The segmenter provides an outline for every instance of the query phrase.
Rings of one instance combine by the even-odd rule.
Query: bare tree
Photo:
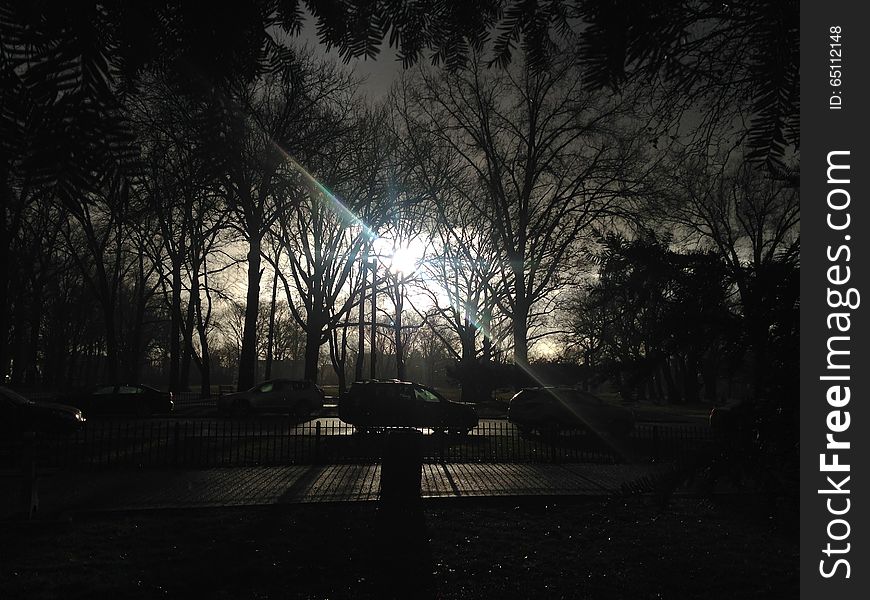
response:
[[[341,133],[323,145],[324,157],[317,161],[322,169],[314,169],[316,176],[299,163],[294,163],[300,178],[296,187],[290,191],[292,208],[277,219],[274,234],[282,252],[285,269],[278,262],[278,271],[293,316],[306,333],[305,379],[316,380],[321,346],[330,340],[332,330],[345,327],[350,310],[364,301],[361,282],[366,272],[359,268],[359,261],[387,214],[389,207],[385,171],[391,155],[381,112],[366,112],[356,105],[358,110],[353,122],[346,114]],[[343,377],[343,368],[337,368],[338,377]]]
[[[333,64],[317,61],[304,52],[288,51],[282,55],[270,73],[251,83],[242,82],[230,87],[213,108],[223,123],[215,140],[222,150],[217,166],[224,175],[224,191],[228,205],[235,218],[234,225],[246,243],[247,280],[245,325],[241,348],[238,385],[241,390],[254,384],[257,356],[257,324],[264,239],[280,215],[288,210],[287,201],[296,197],[288,192],[299,176],[294,161],[308,164],[335,135],[336,111],[347,110],[346,98],[353,90],[352,79]]]
[[[411,131],[421,131],[449,147],[456,154],[459,177],[454,188],[464,209],[485,225],[496,250],[498,276],[493,286],[499,309],[512,320],[515,364],[527,368],[530,318],[535,304],[552,292],[559,281],[560,271],[579,238],[597,219],[615,210],[620,201],[636,193],[646,169],[633,162],[638,155],[640,139],[624,134],[618,123],[630,107],[629,99],[597,97],[583,90],[575,67],[566,59],[549,71],[533,73],[522,65],[503,71],[490,71],[474,60],[466,70],[451,74],[419,69],[405,119]]]
[[[745,320],[748,347],[754,354],[752,380],[757,390],[766,375],[769,356],[768,347],[773,316],[771,312],[775,309],[777,290],[798,266],[800,241],[799,232],[800,207],[799,190],[793,186],[794,174],[768,171],[764,166],[743,159],[739,147],[734,151],[716,153],[695,151],[674,156],[663,196],[667,200],[658,205],[658,214],[682,236],[687,242],[715,250],[726,266],[730,282],[736,289],[739,309]]]

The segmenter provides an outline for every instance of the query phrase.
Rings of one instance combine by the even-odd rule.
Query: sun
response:
[[[397,274],[408,275],[415,272],[423,258],[424,248],[422,244],[418,242],[413,242],[405,246],[400,246],[394,250],[392,256],[389,260],[389,267],[392,272]]]

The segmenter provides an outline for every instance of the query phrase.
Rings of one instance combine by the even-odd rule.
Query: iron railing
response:
[[[204,467],[328,463],[356,463],[379,462],[383,454],[387,431],[361,432],[335,418],[300,423],[284,418],[219,419],[159,419],[90,420],[83,431],[70,435],[39,435],[35,441],[35,452],[42,467],[74,469]],[[662,461],[677,461],[691,457],[714,442],[708,427],[699,425],[639,424],[631,435],[623,438],[599,437],[583,431],[564,431],[548,435],[522,435],[509,421],[484,421],[467,435],[447,435],[424,430],[422,450],[425,462],[470,462],[513,463],[546,462],[602,463]],[[21,443],[7,438],[0,446],[0,466],[13,469],[21,457]]]

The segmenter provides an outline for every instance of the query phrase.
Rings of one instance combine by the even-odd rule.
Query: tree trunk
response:
[[[717,400],[718,358],[718,350],[714,348],[709,351],[702,361],[702,370],[704,397],[705,401],[714,402]]]
[[[397,378],[401,381],[406,381],[406,369],[402,336],[402,316],[403,304],[402,291],[398,282],[394,288],[396,303],[396,313],[394,321],[395,361],[396,359]]]
[[[473,325],[469,323],[467,317],[460,331],[460,336],[461,356],[458,369],[461,391],[461,402],[473,402],[475,399],[475,392],[476,388],[475,383],[475,330]]]
[[[264,379],[270,379],[272,370],[275,324],[276,312],[277,290],[278,275],[276,266],[273,281],[270,306],[268,332]]]
[[[170,361],[169,390],[175,392],[180,391],[181,332],[181,294],[182,290],[181,271],[181,266],[177,258],[173,262],[172,268],[171,293],[170,338],[169,361]]]
[[[239,361],[238,390],[247,390],[255,385],[257,373],[257,324],[259,309],[259,299],[261,272],[261,239],[253,234],[249,241],[246,305],[241,349]],[[259,225],[250,228],[257,231]]]
[[[678,356],[671,359],[665,358],[661,362],[661,371],[667,391],[667,402],[675,404],[681,404],[683,400],[680,391],[677,386],[671,369],[671,364],[672,360],[675,360],[677,364],[677,370],[681,372],[681,358]]]
[[[330,351],[330,357],[332,361],[333,368],[338,381],[338,386],[339,396],[344,394],[347,388],[346,366],[347,352],[347,326],[345,325],[341,330],[341,340],[338,339],[338,330],[334,328],[331,332],[329,337]]]
[[[129,381],[138,381],[143,358],[142,354],[144,323],[147,304],[146,290],[147,286],[144,270],[144,257],[140,252],[137,285],[135,289],[135,304],[132,327],[130,332],[126,355],[127,364],[125,370]]]
[[[114,311],[112,306],[107,302],[104,307],[106,358],[106,378],[111,383],[120,384],[119,373],[118,348],[114,320]]]
[[[121,383],[119,376],[119,363],[117,337],[115,318],[115,296],[110,292],[108,280],[102,266],[97,264],[100,290],[100,297],[103,316],[105,337],[106,369],[105,378],[110,383],[117,384]]]
[[[210,353],[205,320],[202,315],[202,305],[199,286],[199,280],[195,273],[192,284],[192,298],[195,304],[196,328],[199,336],[201,357],[199,365],[200,375],[200,397],[208,397],[211,395],[210,372],[211,365],[210,358]]]
[[[684,401],[694,403],[700,401],[700,394],[698,382],[700,360],[696,354],[691,353],[686,357],[685,368],[683,375],[684,385]]]
[[[365,308],[367,272],[368,270],[365,261],[361,261],[360,266],[360,273],[361,279],[360,286],[360,299],[358,307],[358,330],[357,353],[354,376],[356,381],[363,380],[363,375],[365,355]]]
[[[21,293],[19,293],[15,303],[11,331],[10,350],[11,366],[10,371],[11,383],[15,384],[19,384],[23,383],[25,368],[25,353],[26,355],[24,328],[23,324],[26,323],[27,317],[24,313],[24,308],[27,304],[21,301]]]
[[[530,378],[529,372],[528,349],[528,328],[527,324],[528,310],[528,306],[521,311],[519,308],[519,300],[517,303],[518,308],[513,317],[512,328],[514,347],[514,363],[517,370],[517,387],[523,387]]]
[[[513,284],[515,295],[515,301],[512,319],[512,330],[514,346],[514,362],[518,379],[516,386],[523,387],[529,378],[528,345],[528,319],[530,307],[526,294],[525,281],[525,274],[523,270],[524,257],[520,254],[510,256],[513,267]]]
[[[304,379],[313,382],[317,381],[322,334],[319,326],[316,331],[312,330],[314,323],[308,322],[309,329],[306,332],[306,340],[304,360]]]
[[[11,325],[8,313],[9,304],[10,276],[10,253],[11,235],[9,229],[10,225],[7,221],[7,207],[12,207],[11,191],[7,185],[8,169],[5,163],[0,170],[0,206],[4,207],[0,212],[0,264],[0,309],[0,348],[0,377],[4,377],[9,371],[9,357],[8,334]]]
[[[371,328],[370,351],[370,365],[371,379],[377,379],[377,286],[377,264],[375,260],[371,260],[372,275],[371,306]]]
[[[36,384],[39,380],[39,356],[40,336],[43,306],[43,287],[41,282],[33,281],[33,294],[30,319],[27,365],[24,377],[25,383],[31,385]]]
[[[192,297],[188,301],[186,320],[184,324],[184,351],[182,355],[182,360],[180,372],[180,389],[185,391],[189,390],[191,361],[195,359],[195,352],[193,344],[194,322],[194,303]]]

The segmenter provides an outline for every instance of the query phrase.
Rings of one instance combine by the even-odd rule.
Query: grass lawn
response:
[[[347,598],[621,598],[639,599],[794,598],[798,596],[798,523],[774,519],[765,508],[744,499],[717,505],[708,500],[675,498],[663,509],[646,497],[557,501],[508,499],[464,500],[423,504],[422,509],[396,514],[373,503],[302,505],[262,508],[210,509],[113,514],[76,515],[71,521],[4,525],[0,553],[0,587],[4,598]]]

